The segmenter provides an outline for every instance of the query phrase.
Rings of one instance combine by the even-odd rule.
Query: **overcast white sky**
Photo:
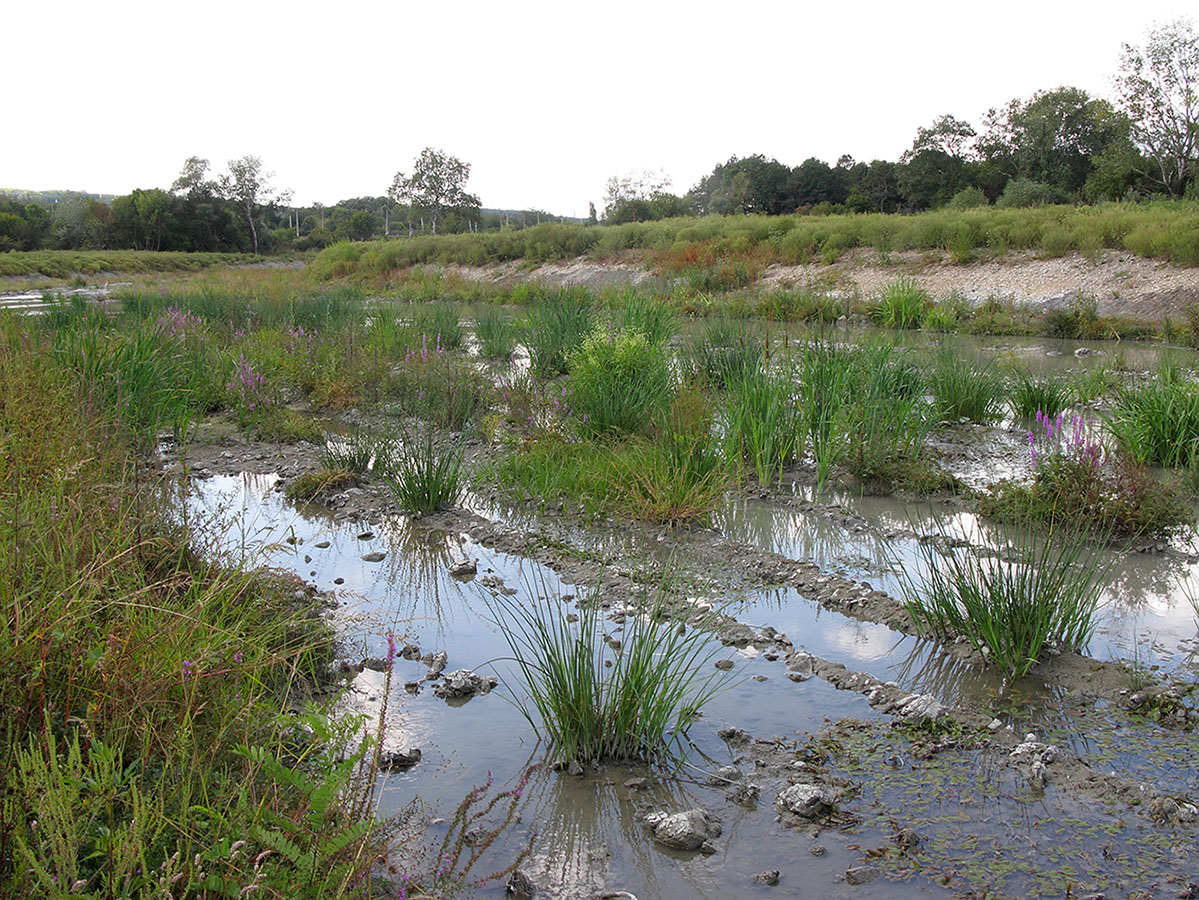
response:
[[[699,2],[527,0],[272,2],[258,0],[65,2],[12,0],[1,17],[6,78],[0,139],[0,187],[126,193],[137,187],[169,187],[188,155],[206,157],[219,172],[231,158],[255,153],[302,205],[382,193],[425,146],[439,147],[473,165],[469,188],[490,208],[540,208],[564,215],[586,216],[589,199],[601,209],[607,177],[641,169],[665,170],[680,194],[729,156],[761,153],[793,166],[814,155],[831,163],[845,152],[860,160],[899,158],[920,126],[947,112],[979,125],[987,108],[1067,84],[1109,97],[1122,42],[1140,43],[1151,23],[1197,14],[1194,0],[923,2]]]

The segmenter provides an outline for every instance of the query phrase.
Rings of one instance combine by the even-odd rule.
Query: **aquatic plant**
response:
[[[1075,651],[1085,648],[1092,632],[1106,568],[1080,532],[1058,527],[1044,535],[1027,528],[1018,534],[1010,546],[997,553],[965,546],[939,528],[938,534],[917,544],[922,565],[920,575],[906,574],[902,592],[909,611],[920,629],[946,642],[962,635],[1011,680],[1027,673],[1049,647]]]
[[[612,332],[602,327],[590,334],[578,350],[570,354],[567,394],[577,427],[583,432],[593,434],[647,434],[660,424],[670,407],[674,386],[666,349],[660,344],[652,344],[641,332],[631,331]]]
[[[1138,462],[1146,464],[1183,467],[1193,465],[1199,458],[1199,384],[1163,370],[1152,381],[1136,386],[1126,387],[1118,391],[1106,420],[1107,428],[1121,449]]]
[[[999,417],[1001,396],[1003,392],[1003,378],[991,365],[978,368],[964,358],[950,345],[945,345],[936,355],[928,375],[928,380],[937,413],[942,419],[953,422],[964,419],[975,423],[990,424]]]
[[[412,315],[412,329],[417,336],[423,336],[425,345],[435,345],[442,350],[454,350],[462,345],[464,334],[457,308],[452,305],[444,303],[415,303],[411,305]]]
[[[461,440],[447,441],[436,441],[432,427],[425,427],[402,435],[399,439],[399,451],[393,457],[385,479],[400,507],[407,513],[427,514],[452,505],[460,498],[462,490],[462,463],[464,446]]]
[[[592,329],[595,314],[594,301],[590,294],[580,289],[560,289],[538,298],[531,306],[525,340],[532,370],[540,378],[551,378],[566,372],[568,358],[583,342]]]
[[[979,512],[998,520],[1027,523],[1052,529],[1059,523],[1087,530],[1105,539],[1132,538],[1147,535],[1165,539],[1194,525],[1194,514],[1182,491],[1174,484],[1164,481],[1122,452],[1110,452],[1104,444],[1093,419],[1074,413],[1068,425],[1062,413],[1053,418],[1039,412],[1028,434],[1029,452],[1034,471],[1031,485],[1007,480],[999,482],[979,502]]]
[[[869,310],[870,319],[882,327],[897,329],[912,329],[921,327],[927,310],[931,302],[928,294],[912,277],[902,276],[888,283],[878,298]]]
[[[745,374],[756,371],[761,367],[764,356],[764,344],[756,329],[744,322],[727,319],[714,319],[704,323],[693,339],[683,361],[684,369],[691,378],[699,381],[714,390],[724,389],[735,382]]]
[[[794,372],[788,368],[769,371],[756,368],[744,371],[730,383],[724,405],[720,428],[725,457],[736,468],[748,464],[761,484],[768,484],[802,457],[804,446],[804,431],[808,424],[807,409],[798,400]]]
[[[516,345],[519,334],[519,330],[510,315],[493,306],[486,306],[475,310],[475,335],[478,342],[480,355],[485,358],[498,360],[510,358]]]
[[[683,733],[718,689],[717,674],[707,664],[721,649],[700,620],[687,626],[674,618],[662,592],[642,599],[641,609],[629,613],[619,639],[604,633],[599,600],[602,585],[596,584],[579,599],[577,615],[570,614],[564,601],[542,585],[530,587],[521,602],[497,592],[488,599],[492,617],[511,649],[525,695],[516,697],[516,703],[530,723],[549,740],[549,751],[558,764],[612,761],[664,761],[670,754],[672,737]]]
[[[1055,417],[1064,411],[1070,404],[1072,392],[1069,384],[1053,377],[1036,377],[1028,368],[1014,368],[1010,374],[1007,387],[1007,403],[1014,417],[1021,420],[1029,420],[1040,414]]]

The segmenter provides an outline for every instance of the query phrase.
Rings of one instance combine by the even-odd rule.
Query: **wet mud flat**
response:
[[[1196,632],[1193,612],[1179,593],[1180,578],[1195,578],[1195,548],[1181,545],[1125,554],[1087,656],[1065,653],[1045,660],[1020,682],[1005,686],[966,643],[942,645],[920,638],[900,598],[900,581],[930,523],[951,521],[969,540],[972,517],[952,502],[917,505],[853,495],[817,495],[801,481],[732,494],[709,528],[663,529],[616,521],[587,522],[536,501],[513,504],[496,495],[469,495],[460,507],[415,520],[399,513],[387,492],[370,483],[300,507],[282,499],[285,482],[315,467],[312,446],[246,443],[216,429],[163,462],[190,484],[186,515],[211,522],[227,551],[255,557],[267,546],[269,564],[291,570],[326,594],[343,639],[351,707],[370,715],[388,703],[384,747],[400,760],[379,787],[380,812],[400,810],[417,797],[428,840],[441,839],[457,802],[477,784],[516,785],[546,750],[510,698],[521,689],[487,599],[498,591],[517,602],[547,597],[570,608],[597,582],[605,629],[615,638],[665,572],[678,616],[709,607],[721,611],[711,639],[723,688],[687,733],[685,762],[675,771],[611,765],[568,771],[536,768],[523,789],[518,817],[487,850],[490,871],[532,848],[521,868],[541,897],[635,896],[639,897],[1040,896],[1199,897],[1194,833],[1199,824],[1199,755],[1193,735]],[[469,697],[440,697],[435,689],[463,668],[496,681],[494,689]],[[701,832],[679,841],[654,826],[691,810]],[[402,649],[390,681],[379,671],[388,633],[400,636]],[[477,888],[479,896],[504,895],[503,883]],[[1019,441],[998,428],[985,441]]]

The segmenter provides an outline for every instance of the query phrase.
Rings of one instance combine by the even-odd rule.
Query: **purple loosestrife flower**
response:
[[[194,662],[184,659],[181,663],[181,669],[184,679],[188,678],[193,674],[194,666]]]

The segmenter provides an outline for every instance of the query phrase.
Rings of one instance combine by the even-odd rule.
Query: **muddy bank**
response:
[[[1076,254],[1044,259],[1030,253],[1012,253],[998,259],[956,265],[946,253],[909,251],[889,253],[883,261],[874,251],[853,250],[831,264],[816,263],[796,266],[772,265],[763,272],[759,284],[764,287],[815,286],[849,298],[868,298],[878,295],[889,282],[902,275],[910,276],[937,301],[956,295],[976,306],[989,298],[1046,309],[1063,309],[1079,297],[1095,299],[1099,315],[1158,321],[1167,316],[1180,320],[1189,306],[1199,301],[1199,271],[1116,251],[1105,251],[1092,258]],[[516,262],[480,267],[446,266],[444,271],[467,280],[508,287],[528,280],[559,286],[580,286],[595,289],[616,285],[663,286],[668,281],[639,261],[597,261],[577,259],[532,267]]]

